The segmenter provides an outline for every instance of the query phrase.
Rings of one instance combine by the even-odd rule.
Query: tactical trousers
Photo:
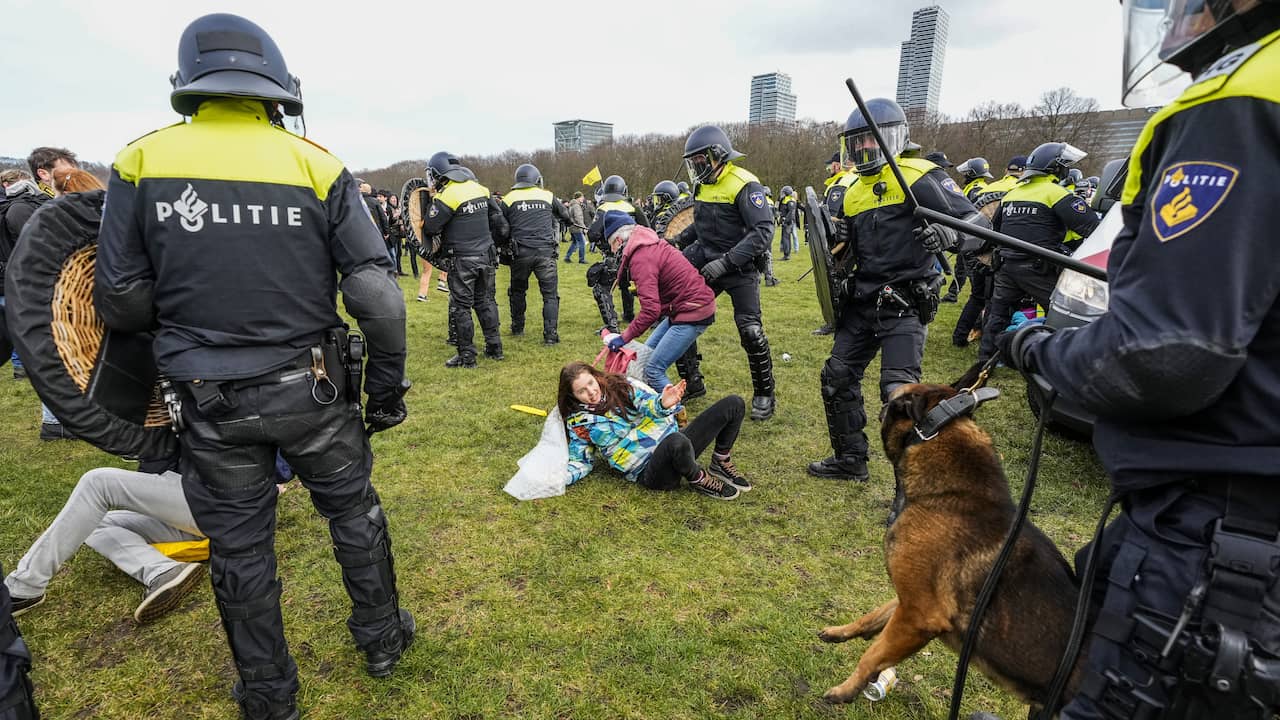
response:
[[[230,391],[229,406],[201,411],[185,382],[182,414],[188,428],[180,435],[184,467],[183,488],[194,518],[211,541],[210,574],[222,622],[244,688],[278,703],[288,702],[298,690],[297,671],[284,638],[274,544],[277,496],[274,475],[276,449],[298,474],[319,514],[328,520],[335,555],[353,608],[346,624],[360,649],[376,646],[385,635],[400,633],[396,581],[387,522],[370,479],[372,456],[356,405],[344,401],[342,382],[337,382],[337,400],[325,406],[316,401],[334,396],[322,385],[317,393],[307,376]]]
[[[782,252],[782,256],[784,260],[789,259],[791,253],[795,248],[795,226],[791,223],[784,223],[781,225],[780,242],[780,248]]]
[[[1022,298],[1029,296],[1041,307],[1047,308],[1051,294],[1057,282],[1059,270],[1041,260],[1028,259],[1004,260],[996,272],[978,357],[978,361],[985,361],[995,354],[996,349],[995,338],[1009,326],[1013,312],[1020,308],[1016,306]]]
[[[755,272],[727,274],[710,284],[717,297],[722,292],[729,296],[734,311],[734,322],[739,333],[740,343],[747,355],[754,395],[758,397],[773,397],[775,386],[769,343],[762,324],[761,313],[759,274]],[[677,371],[692,386],[695,378],[700,382],[702,378],[699,367],[700,356],[696,342],[677,360]]]
[[[6,587],[0,582],[0,720],[38,720],[39,714],[34,701],[32,685],[28,677],[31,666],[31,656],[12,617],[12,605],[10,595]]]
[[[449,297],[449,317],[455,336],[458,354],[465,360],[475,360],[476,348],[474,342],[475,327],[472,318],[473,307],[480,324],[487,350],[496,351],[502,348],[499,326],[500,322],[496,299],[496,269],[488,256],[467,256],[455,258],[448,277]]]
[[[593,295],[600,313],[604,326],[614,333],[619,330],[619,318],[613,301],[612,292],[613,284],[617,280],[618,260],[606,254],[606,258],[597,269],[593,267],[588,270],[588,276]],[[634,296],[627,282],[617,282],[623,308],[622,321],[629,322],[634,316]]]
[[[524,331],[530,273],[536,277],[542,299],[543,340],[558,340],[558,314],[559,304],[557,275],[558,271],[556,256],[529,256],[517,257],[513,260],[510,271],[509,295],[512,333],[519,333]]]
[[[968,272],[971,283],[971,293],[959,316],[953,335],[953,343],[960,346],[967,344],[970,331],[976,328],[981,328],[982,314],[988,305],[994,281],[993,274],[989,267],[973,259],[969,259]]]
[[[958,296],[964,286],[966,279],[971,276],[971,270],[969,261],[966,256],[957,252],[954,256],[954,276],[947,293],[953,296]]]
[[[866,369],[879,351],[882,355],[879,386],[881,403],[886,402],[890,392],[899,385],[918,382],[921,376],[921,366],[927,330],[914,311],[878,306],[875,301],[847,301],[835,329],[832,353],[821,371],[821,388],[831,444],[836,458],[866,460],[868,453],[868,439],[864,431],[867,421],[862,385]]]
[[[1171,484],[1128,494],[1121,513],[1105,530],[1100,539],[1101,549],[1091,606],[1097,612],[1084,646],[1086,654],[1076,695],[1067,699],[1060,717],[1066,720],[1137,718],[1229,718],[1247,720],[1272,717],[1245,701],[1241,708],[1239,691],[1267,691],[1257,683],[1232,683],[1235,692],[1216,692],[1207,681],[1179,687],[1178,678],[1192,675],[1195,666],[1178,646],[1162,661],[1167,637],[1183,610],[1193,586],[1209,577],[1205,557],[1227,543],[1214,534],[1217,521],[1224,516],[1226,501],[1220,491],[1225,479],[1211,478],[1204,481],[1174,478]],[[1237,628],[1251,640],[1255,657],[1280,658],[1280,583],[1275,580],[1252,609],[1253,621],[1239,623]],[[1280,481],[1273,480],[1275,489],[1254,504],[1274,512],[1280,497]],[[1201,608],[1211,607],[1224,599],[1217,584],[1210,584]],[[1092,544],[1076,555],[1077,571],[1081,573]],[[1280,680],[1272,680],[1271,696],[1280,707]],[[1223,678],[1232,673],[1231,663],[1213,664]],[[1187,627],[1198,635],[1198,612]]]

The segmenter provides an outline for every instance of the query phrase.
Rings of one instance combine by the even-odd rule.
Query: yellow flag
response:
[[[596,183],[600,182],[602,178],[598,164],[582,178],[582,183],[587,186],[591,186]]]

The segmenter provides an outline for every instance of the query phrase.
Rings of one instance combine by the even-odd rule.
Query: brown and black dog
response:
[[[897,487],[892,521],[885,538],[886,565],[898,596],[850,624],[824,628],[818,636],[827,643],[874,637],[849,679],[825,692],[824,700],[848,703],[883,670],[911,656],[936,637],[959,653],[976,599],[1017,512],[1000,461],[989,436],[967,414],[947,423],[932,439],[921,440],[915,429],[939,403],[958,394],[951,386],[917,384],[900,387],[883,410],[882,439],[886,456],[894,464]],[[986,676],[1034,707],[1042,705],[1070,632],[1078,587],[1074,574],[1057,547],[1029,521],[1024,526],[985,614],[973,661]],[[1077,679],[1073,676],[1066,695],[1073,691]]]

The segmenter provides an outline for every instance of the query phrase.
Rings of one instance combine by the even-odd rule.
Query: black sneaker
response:
[[[865,459],[845,459],[833,456],[820,461],[808,464],[807,473],[818,478],[853,480],[860,482],[865,482],[869,480],[869,473]]]
[[[775,277],[771,277],[765,279],[764,283],[766,287],[771,287],[779,285],[781,281]]]
[[[43,441],[70,440],[75,439],[75,436],[60,423],[42,423],[39,435],[39,439]]]
[[[241,681],[237,681],[234,685],[232,691],[232,698],[240,707],[242,720],[299,720],[300,714],[295,702],[292,698],[285,702],[273,702],[259,692],[245,690]]]
[[[747,476],[737,469],[731,459],[721,460],[713,454],[712,460],[706,471],[732,485],[742,492],[750,491],[752,486]]]
[[[465,359],[462,355],[458,354],[445,361],[444,366],[447,368],[456,368],[473,369],[478,367],[474,356]]]
[[[776,407],[776,402],[774,396],[754,396],[751,403],[750,419],[754,421],[761,421],[766,420],[774,415]]]
[[[448,285],[444,280],[438,280],[436,286],[437,291],[447,294],[449,293]]]
[[[815,336],[823,336],[830,335],[834,332],[834,328],[830,324],[825,324],[822,326],[812,331],[811,334]]]
[[[199,563],[182,563],[159,575],[146,590],[142,600],[134,612],[134,620],[140,624],[151,622],[176,607],[186,595],[198,587],[204,575],[204,566]]]
[[[46,598],[45,593],[35,597],[23,598],[15,596],[11,596],[12,606],[12,616],[17,617],[31,610],[44,602]]]
[[[692,489],[701,493],[720,500],[731,500],[737,498],[740,493],[738,487],[712,476],[709,472],[702,471],[696,480],[691,480],[689,484]]]
[[[497,349],[486,348],[483,355],[488,359],[497,361],[501,361],[505,359],[505,356],[501,347],[495,348]]]
[[[371,646],[362,649],[366,652],[366,671],[371,677],[380,678],[390,676],[403,653],[411,646],[416,634],[416,624],[412,615],[407,609],[399,608],[399,626],[390,631]]]

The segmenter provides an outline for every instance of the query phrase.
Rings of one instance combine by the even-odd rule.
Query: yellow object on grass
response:
[[[207,538],[201,540],[153,543],[153,547],[166,556],[178,562],[199,562],[208,560],[210,555],[209,547],[211,547]]]

